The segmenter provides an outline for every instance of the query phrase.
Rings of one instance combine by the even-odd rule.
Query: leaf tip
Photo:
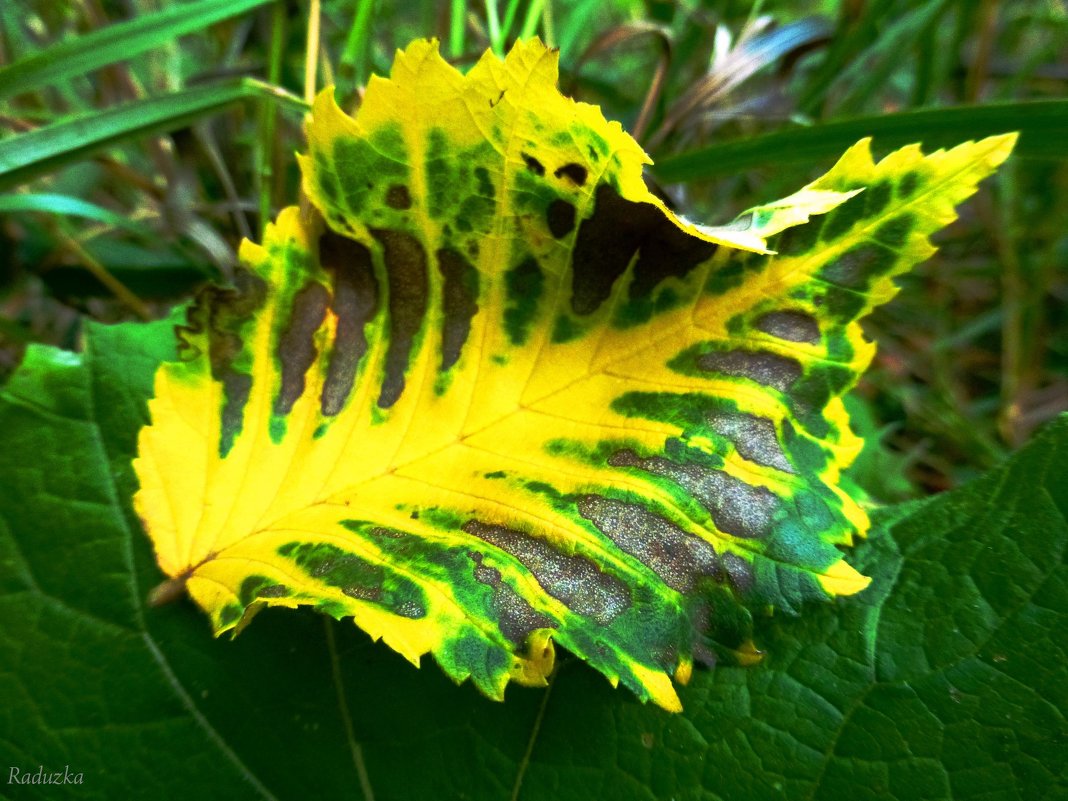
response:
[[[834,564],[818,577],[821,585],[825,592],[832,596],[843,596],[856,594],[867,588],[872,579],[863,575],[842,559]]]
[[[633,663],[630,667],[636,678],[647,694],[648,699],[667,711],[677,713],[681,712],[683,708],[680,700],[668,675],[662,671],[652,669]]]
[[[987,144],[990,148],[988,159],[990,166],[994,168],[1002,164],[1011,154],[1020,136],[1019,132],[1009,132],[1007,133],[988,137],[977,144]]]

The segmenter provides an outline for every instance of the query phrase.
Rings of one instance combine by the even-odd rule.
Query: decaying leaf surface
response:
[[[895,293],[892,277],[932,254],[927,236],[954,218],[953,210],[1012,150],[1011,134],[924,156],[916,145],[874,163],[866,140],[851,148],[828,174],[786,201],[763,205],[721,229],[694,225],[669,213],[640,180],[644,154],[618,126],[556,92],[556,55],[536,41],[518,45],[503,63],[489,54],[465,77],[446,65],[430,42],[416,42],[397,57],[390,80],[374,79],[356,118],[348,117],[325,92],[314,105],[302,167],[312,209],[286,208],[260,246],[246,243],[238,286],[204,294],[180,330],[180,360],[161,367],[135,466],[141,487],[134,499],[166,574],[182,582],[220,632],[236,628],[264,605],[308,605],[347,618],[415,662],[431,652],[448,674],[499,698],[509,680],[543,684],[553,664],[554,640],[644,699],[678,710],[670,676],[685,683],[694,664],[728,656],[751,660],[746,608],[769,605],[793,611],[805,600],[855,593],[867,585],[838,550],[868,529],[866,514],[836,483],[859,448],[841,400],[874,353],[856,321]]]

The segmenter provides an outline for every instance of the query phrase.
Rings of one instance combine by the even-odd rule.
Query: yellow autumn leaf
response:
[[[445,63],[432,42],[418,40],[398,55],[390,79],[374,78],[355,117],[342,113],[329,90],[316,99],[307,128],[308,152],[300,158],[310,209],[284,209],[261,245],[245,242],[237,285],[205,291],[179,331],[181,360],[160,367],[135,466],[141,486],[134,503],[155,545],[160,568],[208,613],[217,634],[238,627],[262,606],[309,606],[354,623],[416,663],[429,652],[450,676],[500,699],[508,682],[544,684],[558,643],[616,682],[669,710],[681,708],[670,678],[684,683],[696,662],[759,659],[747,637],[749,608],[772,606],[794,612],[805,601],[855,593],[867,585],[840,551],[869,526],[864,510],[838,486],[839,474],[859,450],[841,400],[874,354],[857,321],[896,292],[892,278],[933,252],[927,236],[954,218],[954,208],[1010,153],[1013,136],[996,137],[925,156],[913,145],[874,163],[867,140],[852,147],[829,173],[786,200],[758,206],[725,227],[702,226],[672,215],[641,181],[647,157],[617,123],[558,94],[556,54],[535,40],[518,44],[503,61],[488,53],[465,77]]]

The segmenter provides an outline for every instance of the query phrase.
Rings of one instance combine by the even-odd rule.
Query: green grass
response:
[[[561,49],[562,87],[632,128],[641,118],[641,140],[657,162],[649,176],[670,200],[697,219],[726,220],[743,207],[797,189],[857,138],[872,135],[878,152],[914,140],[933,148],[1009,129],[1023,131],[1016,159],[941,237],[942,253],[905,280],[902,295],[868,324],[881,347],[875,368],[857,393],[868,434],[884,438],[915,491],[930,492],[953,486],[999,460],[1068,403],[1068,172],[1063,142],[1068,140],[1067,14],[1062,4],[1036,0],[1007,4],[961,0],[868,3],[707,0],[685,4],[654,0],[452,0],[448,3],[323,0],[319,76],[335,81],[338,99],[351,108],[370,75],[388,68],[395,50],[417,36],[438,36],[446,56],[465,69],[487,48],[504,53],[517,36],[537,35]],[[139,14],[125,19],[107,2],[14,0],[0,5],[0,259],[0,382],[12,370],[28,342],[72,345],[84,320],[122,320],[142,312],[161,317],[207,276],[227,277],[241,237],[258,232],[278,207],[298,198],[299,180],[292,155],[300,147],[309,5],[251,0],[133,3]]]

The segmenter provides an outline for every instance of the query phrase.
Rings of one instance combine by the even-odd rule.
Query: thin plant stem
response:
[[[152,314],[144,303],[100,262],[94,257],[72,236],[65,231],[57,229],[60,238],[79,258],[83,267],[111,292],[119,300],[137,315],[141,319],[146,321],[152,319]]]
[[[316,91],[316,80],[320,47],[320,34],[321,4],[320,0],[311,0],[308,18],[305,60],[304,89],[304,99],[309,105],[313,103]],[[301,190],[299,204],[302,216],[308,214],[310,207],[310,202],[306,194]]]
[[[542,15],[542,22],[544,37],[544,43],[550,47],[555,47],[555,41],[554,24],[551,0],[545,0]]]
[[[304,99],[309,104],[313,103],[316,93],[316,83],[320,46],[321,20],[321,0],[311,0],[309,9],[305,58],[304,87]]]

